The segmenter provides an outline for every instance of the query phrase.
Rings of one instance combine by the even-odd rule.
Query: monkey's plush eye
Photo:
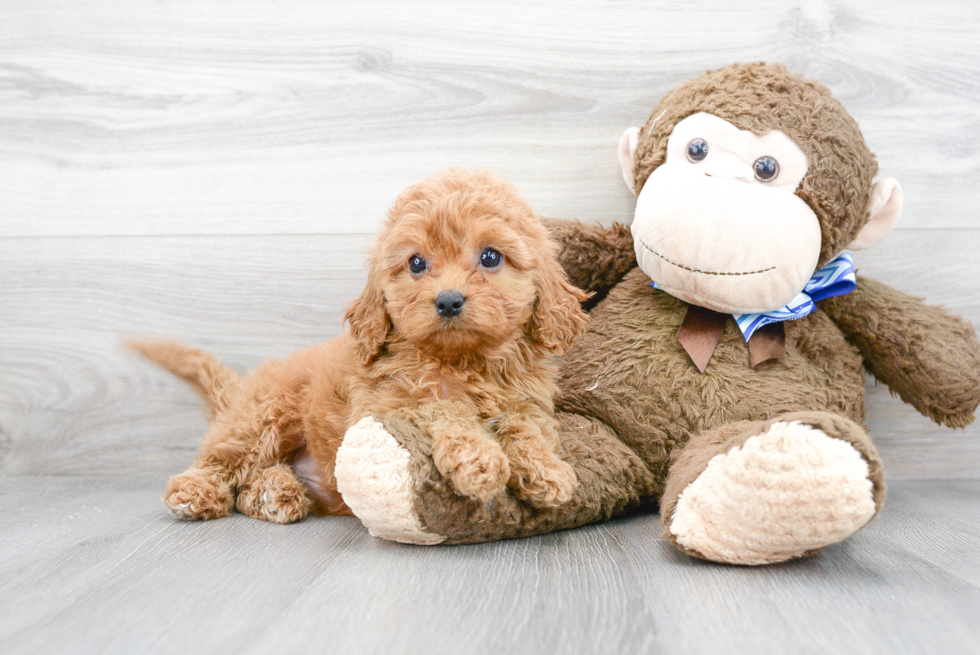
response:
[[[755,161],[753,167],[756,178],[763,182],[768,182],[776,178],[779,172],[779,165],[777,160],[770,156],[763,156]]]
[[[482,253],[480,262],[485,268],[492,269],[499,267],[503,260],[503,255],[494,249],[492,248],[486,248]]]
[[[708,153],[708,144],[704,139],[696,138],[689,142],[687,149],[687,156],[690,161],[696,163],[705,159]]]
[[[419,274],[425,271],[428,265],[425,259],[416,254],[409,259],[409,270],[414,274]]]

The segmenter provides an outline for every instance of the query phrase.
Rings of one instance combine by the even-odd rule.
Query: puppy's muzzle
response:
[[[464,304],[466,300],[462,293],[458,291],[443,291],[438,294],[435,300],[436,309],[439,315],[445,318],[451,318],[456,316],[461,313]]]

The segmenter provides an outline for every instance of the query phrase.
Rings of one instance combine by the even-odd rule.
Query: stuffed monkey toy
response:
[[[789,72],[782,66],[756,63],[728,66],[686,82],[664,95],[644,126],[626,131],[618,149],[625,180],[637,197],[633,225],[591,226],[562,221],[548,222],[571,282],[592,293],[590,326],[560,361],[558,413],[563,457],[576,471],[580,485],[569,503],[556,508],[531,508],[506,490],[486,504],[464,497],[433,467],[430,438],[413,425],[384,416],[366,417],[348,432],[337,459],[336,476],[345,501],[377,537],[419,544],[460,544],[532,535],[602,520],[638,506],[659,504],[665,536],[684,553],[719,562],[760,565],[806,556],[856,533],[880,511],[886,494],[883,465],[864,426],[864,370],[935,422],[955,428],[969,424],[980,401],[980,345],[969,323],[876,281],[856,275],[848,252],[873,246],[892,230],[902,209],[901,187],[890,177],[874,183],[878,167],[853,118],[822,84]]]

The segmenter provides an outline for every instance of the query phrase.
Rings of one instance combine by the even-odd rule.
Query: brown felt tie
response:
[[[725,323],[731,316],[727,314],[722,314],[715,311],[694,305],[690,305],[676,336],[695,364],[700,372],[704,373],[723,331]]]
[[[723,332],[725,322],[732,316],[694,305],[690,305],[677,334],[677,338],[701,373],[704,373]],[[759,364],[770,359],[785,357],[785,334],[783,324],[779,322],[760,327],[753,334],[748,343],[750,365],[753,369]]]
[[[757,329],[750,338],[748,343],[750,359],[750,365],[753,369],[759,364],[770,359],[785,358],[785,333],[783,323],[778,322],[765,325]]]

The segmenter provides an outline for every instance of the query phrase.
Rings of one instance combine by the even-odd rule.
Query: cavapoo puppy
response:
[[[562,353],[581,332],[587,320],[579,304],[588,296],[569,284],[556,258],[556,248],[536,215],[511,185],[484,172],[450,170],[408,188],[397,198],[370,253],[367,286],[345,312],[350,330],[326,343],[265,364],[243,378],[207,354],[174,342],[133,342],[133,348],[192,384],[214,412],[210,428],[193,467],[171,479],[163,499],[175,515],[192,520],[228,515],[233,506],[248,516],[281,523],[297,521],[308,513],[351,514],[337,490],[334,470],[336,454],[346,430],[361,418],[377,413],[411,419],[433,437],[434,463],[460,494],[486,501],[509,485],[515,495],[538,507],[565,503],[578,485],[573,469],[558,457],[552,404],[557,392],[552,355]]]

